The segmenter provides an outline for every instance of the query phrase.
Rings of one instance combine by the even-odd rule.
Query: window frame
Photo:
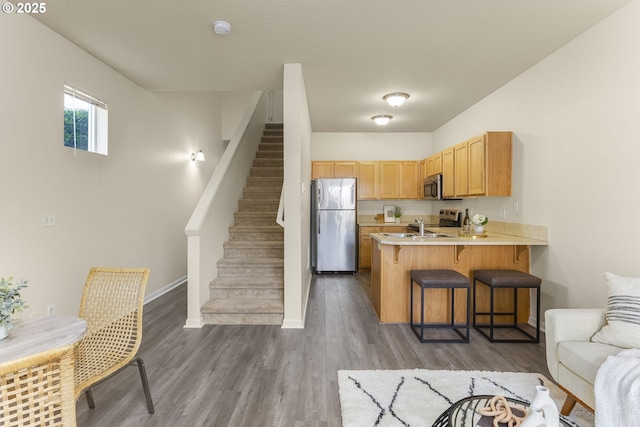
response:
[[[63,93],[64,109],[64,113],[63,117],[66,118],[67,110],[67,96],[72,97],[72,103],[74,134],[73,145],[67,145],[63,136],[63,145],[71,148],[104,155],[108,155],[108,107],[105,102],[72,85],[65,83]],[[77,99],[89,105],[87,121],[87,149],[77,147],[75,113],[78,109],[74,107],[76,98]]]

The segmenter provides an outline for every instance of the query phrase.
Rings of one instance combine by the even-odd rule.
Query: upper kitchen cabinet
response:
[[[448,197],[504,196],[511,196],[512,152],[512,132],[488,132],[487,133],[471,138],[442,152],[443,176],[443,196]]]
[[[457,197],[466,196],[469,194],[468,189],[468,141],[466,141],[453,146],[454,154],[454,196]]]
[[[360,200],[376,200],[380,198],[379,177],[379,161],[361,161],[357,163],[357,198]]]
[[[380,199],[417,199],[419,187],[418,161],[379,161],[380,173]]]
[[[357,178],[357,161],[314,161],[312,164],[312,179],[327,178]]]
[[[421,184],[419,170],[419,162],[415,161],[398,161],[400,167],[399,174],[400,179],[399,198],[402,199],[417,199],[421,197],[420,192],[423,186]]]
[[[398,162],[392,161],[379,161],[380,179],[380,199],[396,199],[399,197],[400,175],[399,171],[400,169]]]
[[[359,161],[357,169],[358,200],[387,200],[410,199],[418,199],[420,186],[419,175],[419,163],[416,161]]]
[[[426,159],[426,175],[429,176],[437,174],[441,174],[443,172],[442,163],[442,153],[438,153],[431,156]]]
[[[450,198],[455,196],[454,179],[455,172],[454,169],[454,148],[450,147],[442,152],[442,166],[443,184],[442,193],[444,197]]]
[[[488,132],[467,141],[468,145],[468,196],[510,196],[512,189],[512,132]]]

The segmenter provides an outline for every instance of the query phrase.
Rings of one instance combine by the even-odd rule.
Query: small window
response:
[[[106,104],[88,94],[65,84],[64,89],[64,145],[73,148],[105,155],[108,155],[108,113]]]

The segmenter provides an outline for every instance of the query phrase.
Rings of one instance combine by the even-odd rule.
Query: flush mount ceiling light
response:
[[[204,153],[201,149],[198,153],[192,153],[191,156],[192,161],[204,161],[205,159]]]
[[[377,124],[381,126],[387,125],[389,122],[393,117],[389,115],[376,115],[370,118]]]
[[[391,93],[384,96],[383,99],[390,105],[394,107],[400,106],[409,98],[409,94],[400,92],[394,92],[396,93]]]
[[[227,35],[229,34],[231,30],[231,26],[228,22],[224,21],[214,21],[213,24],[214,32],[219,35]]]

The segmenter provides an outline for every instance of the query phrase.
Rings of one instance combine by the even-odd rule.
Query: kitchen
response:
[[[371,300],[381,322],[408,322],[408,277],[410,269],[431,268],[454,269],[470,277],[473,270],[480,268],[501,268],[530,272],[530,246],[547,246],[545,228],[523,226],[516,232],[505,229],[503,222],[494,221],[490,235],[484,232],[459,235],[463,221],[461,209],[440,208],[437,215],[416,215],[412,207],[412,215],[401,215],[402,207],[384,204],[382,213],[371,214],[358,211],[359,246],[358,251],[358,267],[362,269],[371,268]],[[358,198],[360,204],[375,197],[385,203],[393,197],[411,199],[421,198],[423,203],[434,204],[461,202],[470,195],[504,197],[511,195],[512,165],[512,132],[488,132],[464,141],[418,161],[314,161],[311,168],[314,181],[313,200],[318,185],[318,200],[329,198],[331,192],[320,191],[325,187],[350,182],[351,190],[336,188],[335,194],[346,194],[354,201],[355,182],[351,177],[358,177]],[[319,233],[322,218],[312,213],[312,242]],[[529,301],[527,293],[522,293],[522,321],[527,321],[529,316]],[[335,244],[326,246],[326,252],[336,253]],[[469,223],[469,212],[466,208],[464,222]],[[312,264],[317,272],[324,272],[316,266],[314,255]],[[343,272],[353,268],[335,268]],[[356,256],[342,254],[342,259]],[[347,226],[347,234],[355,227]],[[345,242],[341,237],[334,242]],[[425,225],[430,229],[425,235]]]

